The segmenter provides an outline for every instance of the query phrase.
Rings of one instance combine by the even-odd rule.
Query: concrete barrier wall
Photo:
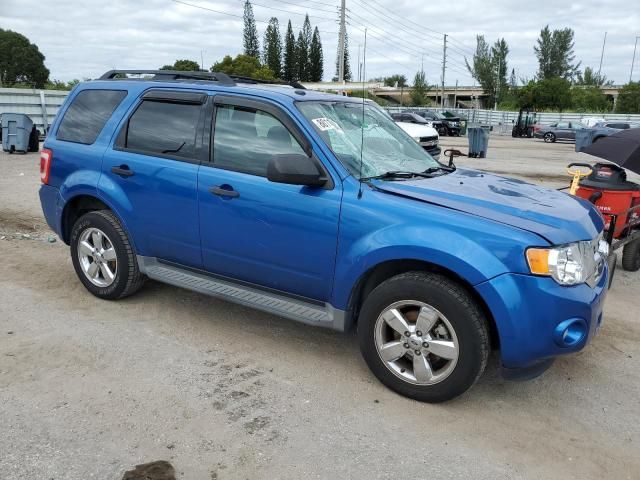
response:
[[[69,92],[65,91],[53,90],[25,89],[15,88],[0,88],[0,116],[4,113],[19,113],[28,115],[40,131],[44,133],[52,123],[60,107],[65,100]]]

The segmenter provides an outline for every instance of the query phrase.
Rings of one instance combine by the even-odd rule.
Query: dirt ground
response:
[[[38,202],[38,156],[0,155],[0,479],[121,479],[123,472],[142,462],[169,460],[181,479],[385,479],[389,478],[556,479],[640,479],[640,318],[637,312],[640,275],[619,271],[607,302],[602,331],[582,353],[559,359],[541,378],[521,383],[506,382],[498,376],[495,355],[478,384],[461,398],[442,405],[419,404],[390,392],[372,376],[361,358],[355,337],[313,328],[152,281],[138,294],[120,302],[101,301],[89,294],[75,277],[67,247],[46,230]],[[491,138],[488,160],[465,159],[457,162],[494,171],[517,173],[528,180],[564,183],[564,165],[577,158],[572,145],[549,145],[529,139]],[[444,139],[443,145],[466,145],[466,139]]]

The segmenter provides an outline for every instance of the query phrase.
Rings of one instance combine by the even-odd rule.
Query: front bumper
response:
[[[424,150],[425,150],[436,160],[438,160],[441,152],[441,148],[436,144],[437,145],[426,145],[420,144]]]
[[[609,271],[607,266],[597,285],[593,289],[585,284],[568,287],[559,286],[552,278],[518,274],[504,274],[476,286],[476,289],[486,302],[494,318],[498,333],[503,368],[512,370],[516,369],[537,370],[537,365],[548,364],[546,360],[562,355],[580,351],[596,335],[603,318],[603,307],[608,289]],[[559,345],[557,327],[573,321],[578,322],[586,327],[584,336],[571,345]]]

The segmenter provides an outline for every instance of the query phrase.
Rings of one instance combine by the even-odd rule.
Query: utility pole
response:
[[[631,67],[631,69],[629,81],[631,84],[633,75],[634,67],[636,52],[637,48],[638,40],[640,37],[640,36],[636,36],[635,40],[635,44],[634,49]]]
[[[495,97],[494,100],[494,111],[497,111],[497,103],[499,91],[501,80],[500,76],[501,64],[502,59],[500,58],[499,57],[497,66],[496,77]]]
[[[360,60],[361,48],[361,44],[358,44],[358,74],[357,81],[359,82],[361,79],[361,72],[362,66]]]
[[[600,77],[601,70],[602,66],[605,48],[607,35],[607,32],[605,32],[602,50],[601,55],[600,63],[598,71],[598,76]]]
[[[342,84],[344,83],[344,67],[345,45],[345,41],[346,29],[345,22],[346,0],[341,0],[340,15],[339,38],[339,44],[338,51],[339,49],[338,60],[338,82]]]
[[[446,62],[447,40],[447,34],[444,34],[443,49],[442,75],[442,81],[441,104],[441,108],[444,108],[444,100],[445,82]]]
[[[201,50],[200,53],[201,58],[200,69],[204,71],[203,58],[203,50]]]
[[[454,109],[457,108],[457,93],[458,83],[458,79],[456,79],[454,94],[454,98],[453,107]]]

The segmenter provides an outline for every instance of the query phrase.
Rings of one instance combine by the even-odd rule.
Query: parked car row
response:
[[[601,138],[625,129],[634,128],[639,128],[640,124],[629,122],[614,121],[606,122],[597,122],[592,126],[588,126],[580,122],[557,122],[547,125],[534,125],[534,137],[543,139],[547,143],[552,143],[558,140],[568,140],[575,141],[576,135],[576,130],[589,128],[595,131],[593,142],[595,142]]]

